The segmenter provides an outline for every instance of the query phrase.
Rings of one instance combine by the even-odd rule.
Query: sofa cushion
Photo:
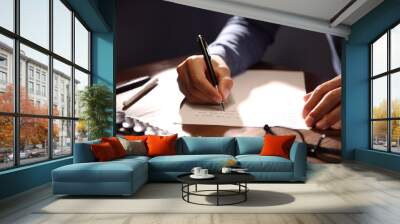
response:
[[[120,137],[118,137],[126,152],[126,155],[138,155],[143,156],[147,155],[147,150],[145,142],[140,140],[128,140],[124,138]]]
[[[153,172],[156,171],[171,172],[169,171],[180,172],[191,172],[192,167],[202,167],[208,169],[213,172],[219,171],[227,162],[228,160],[235,159],[232,155],[223,155],[209,154],[207,155],[184,155],[164,156],[154,157],[149,160],[149,170]]]
[[[259,136],[261,137],[236,137],[236,155],[253,154],[259,154],[263,146],[264,142],[264,141],[263,137]]]
[[[234,155],[235,151],[235,142],[233,137],[182,137],[177,143],[177,154],[191,155],[210,154],[217,154]]]
[[[121,158],[126,156],[127,155],[125,150],[123,146],[117,137],[104,137],[100,139],[102,140],[100,141],[104,142],[108,142],[112,147],[114,151],[117,158]]]
[[[101,162],[113,160],[118,158],[115,151],[110,143],[107,142],[103,142],[98,144],[93,144],[91,145],[91,149],[96,159],[96,161],[100,161]]]
[[[239,155],[235,157],[238,161],[239,165],[243,168],[247,168],[249,172],[292,172],[293,170],[293,164],[291,160],[286,159],[282,157],[272,156],[249,155]]]
[[[278,135],[280,136],[274,135],[270,135],[268,134],[264,136],[264,144],[262,149],[261,150],[260,155],[265,156],[276,156],[283,157],[287,159],[290,159],[290,150],[292,145],[296,138],[296,135]]]
[[[72,164],[57,168],[52,172],[53,176],[53,181],[60,182],[127,182],[131,182],[133,177],[134,173],[142,175],[147,177],[147,164],[144,160],[136,159],[123,159],[106,162],[102,162],[80,163]]]
[[[91,145],[94,144],[98,144],[101,142],[98,138],[98,140],[88,141],[87,142],[75,143],[74,148],[73,162],[76,163],[94,162],[97,160],[96,159],[92,151],[91,150]]]
[[[176,153],[176,146],[177,134],[173,134],[175,135],[168,136],[164,136],[150,135],[148,136],[146,141],[148,149],[148,156],[155,157],[155,156],[170,155],[175,155]]]
[[[131,135],[125,135],[124,138],[131,141],[135,141],[138,140],[143,141],[145,142],[148,136],[146,135],[137,135],[139,136]]]

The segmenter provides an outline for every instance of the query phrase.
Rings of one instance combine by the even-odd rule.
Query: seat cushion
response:
[[[282,157],[272,156],[249,155],[239,155],[235,157],[238,160],[239,164],[242,168],[247,168],[249,172],[293,172],[293,165],[292,161],[289,160]]]
[[[131,182],[134,175],[142,173],[143,176],[147,176],[147,164],[144,160],[136,159],[122,159],[113,161],[103,162],[79,163],[67,165],[53,170],[53,181],[64,182]]]
[[[235,155],[235,139],[232,137],[181,137],[177,143],[177,154],[191,155],[208,154],[218,154]]]
[[[218,171],[226,164],[228,160],[235,159],[232,155],[225,155],[209,154],[207,155],[185,155],[163,156],[155,157],[149,160],[149,168],[150,172],[156,172],[160,171],[165,172],[190,172],[193,167],[202,167],[208,169],[212,172]]]
[[[147,163],[150,158],[146,156],[127,156],[125,157],[120,159],[114,160],[111,162],[117,163],[134,164],[136,164],[138,160],[139,161],[143,161],[141,162]]]

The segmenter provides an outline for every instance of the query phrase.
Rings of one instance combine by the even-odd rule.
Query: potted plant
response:
[[[79,93],[79,105],[81,112],[81,120],[83,120],[78,123],[86,125],[87,131],[88,139],[91,140],[111,135],[108,131],[112,124],[112,120],[113,94],[107,86],[100,84],[96,84],[87,87]]]

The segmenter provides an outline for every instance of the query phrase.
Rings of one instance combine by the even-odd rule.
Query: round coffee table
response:
[[[225,174],[219,173],[213,174],[215,177],[211,179],[194,179],[190,177],[191,173],[188,174],[183,174],[178,176],[176,179],[182,183],[182,199],[189,203],[201,205],[215,205],[219,206],[226,205],[232,205],[244,202],[247,200],[247,193],[249,190],[246,184],[255,180],[255,178],[253,175],[246,173],[233,173]],[[194,202],[190,200],[190,196],[216,197],[216,204],[206,204]],[[221,203],[221,197],[231,197],[234,196],[240,196],[239,200],[229,203]],[[215,185],[217,189],[213,190],[198,190],[197,185]],[[238,186],[237,190],[228,190],[220,189],[220,185],[234,185]],[[195,190],[193,191],[190,190],[190,186],[195,186]],[[216,194],[206,194],[206,193],[214,192]]]

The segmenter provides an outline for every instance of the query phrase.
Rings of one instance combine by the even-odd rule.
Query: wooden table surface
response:
[[[175,69],[178,64],[187,57],[183,57],[161,61],[120,71],[117,73],[117,85],[145,75],[156,76],[159,78],[159,85],[133,105],[124,111],[127,115],[149,123],[167,130],[172,133],[178,133],[178,135],[201,136],[263,136],[266,132],[261,128],[238,127],[205,125],[197,125],[177,124],[173,122],[174,117],[179,114],[179,108],[184,97],[179,91],[176,80],[177,76]],[[301,130],[295,131],[277,127],[271,129],[277,134],[297,134],[297,141],[303,141],[299,133],[303,135],[305,142],[312,148],[317,144],[322,134],[327,136],[321,143],[321,148],[315,153],[309,151],[309,160],[316,162],[326,161],[331,162],[339,162],[340,158],[341,138],[340,131],[336,130],[319,131],[314,129],[310,130]],[[306,73],[305,77],[306,85],[306,91],[310,92],[318,85],[314,74]],[[126,99],[136,91],[134,90],[117,95],[117,110],[122,111],[122,101]],[[279,67],[263,64],[258,64],[253,68],[261,69],[286,70]]]

